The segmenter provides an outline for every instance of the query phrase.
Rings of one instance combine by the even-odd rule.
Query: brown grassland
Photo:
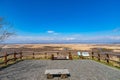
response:
[[[92,48],[101,48],[112,49],[119,52],[120,50],[120,44],[8,44],[10,45],[6,45],[2,48],[18,48],[22,47],[27,48],[41,48],[46,46],[59,47],[65,47],[69,48],[73,50],[90,50]]]

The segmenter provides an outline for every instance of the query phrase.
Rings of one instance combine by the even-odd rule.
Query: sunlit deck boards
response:
[[[68,70],[69,69],[47,69],[45,72],[45,74],[54,74],[52,75],[56,74],[54,75],[59,74],[70,74]]]

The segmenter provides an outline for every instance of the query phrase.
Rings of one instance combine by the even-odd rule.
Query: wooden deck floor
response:
[[[70,75],[69,79],[71,80],[120,80],[120,70],[113,68],[97,62],[90,60],[61,60],[63,61],[59,60],[53,60],[55,61],[47,60],[24,60],[26,61],[22,61],[11,66],[1,70],[0,73],[0,80],[47,80],[45,75],[44,73],[46,69],[60,69],[62,68],[69,69]],[[58,78],[56,77],[53,79],[51,80],[58,80]],[[67,80],[68,80],[68,79],[64,79]]]

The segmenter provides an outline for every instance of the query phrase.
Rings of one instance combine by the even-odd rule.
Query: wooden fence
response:
[[[36,58],[40,59],[40,57],[38,56],[43,55],[44,60],[45,59],[48,59],[55,60],[55,57],[57,60],[57,58],[61,59],[59,58],[63,59],[66,59],[66,56],[60,57],[59,57],[60,51],[51,51],[47,52],[31,52],[33,54],[27,55],[29,56],[33,59],[38,59]],[[69,60],[70,60],[74,59],[72,57],[72,53],[71,52],[67,52],[68,56],[69,56]],[[25,57],[25,56],[24,55],[24,57]],[[29,53],[30,53],[30,52],[29,52]]]
[[[0,61],[1,59],[0,64],[0,65],[4,65],[3,64],[7,65],[8,62],[12,61],[16,61],[17,59],[21,59],[22,61],[22,56],[23,58],[22,53],[23,52],[16,53],[16,52],[8,54],[7,53],[6,51],[5,55],[1,56],[0,57]]]
[[[6,66],[8,62],[12,61],[16,61],[17,59],[21,59],[22,61],[22,58],[27,59],[23,57],[28,56],[29,56],[33,59],[37,59],[35,58],[40,57],[38,56],[42,54],[44,57],[44,59],[52,59],[53,60],[54,55],[60,56],[58,55],[63,52],[61,51],[47,51],[41,52],[31,51],[27,51],[23,52],[25,51],[19,51],[21,52],[16,52],[9,54],[5,53],[5,55],[4,56],[0,56],[0,59],[4,59],[1,61],[0,60],[0,65],[5,64]],[[90,55],[88,58],[97,59],[99,61],[104,61],[109,64],[110,64],[111,61],[117,64],[117,66],[119,66],[120,68],[120,54],[106,53],[108,52],[104,53],[97,53],[88,51]],[[73,58],[74,54],[72,53],[76,53],[79,51],[67,51],[66,53],[69,57],[70,60],[75,59]],[[83,56],[78,58],[85,59],[85,57]],[[115,57],[119,60],[112,59],[112,57]],[[83,52],[88,52],[86,51],[80,51]],[[49,56],[51,58],[48,58],[48,54]],[[27,53],[27,55],[24,54]],[[29,53],[31,54],[28,54]],[[9,57],[10,56],[12,57]]]
[[[115,67],[116,66],[120,67],[120,54],[109,53],[105,52],[107,53],[97,53],[91,52],[90,54],[92,59],[97,59],[99,61],[104,61],[109,64],[111,63],[109,62],[115,63]]]

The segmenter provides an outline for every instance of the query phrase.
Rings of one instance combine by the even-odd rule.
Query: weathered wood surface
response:
[[[46,71],[45,69],[45,74],[54,74],[52,75],[56,74],[54,75],[59,74],[70,74],[68,70],[69,69],[47,69]]]
[[[54,57],[54,60],[69,60],[69,57],[68,59],[65,57]]]
[[[120,70],[116,69],[100,63],[96,62],[92,60],[61,60],[63,61],[59,60],[24,60],[26,61],[22,61],[11,66],[1,70],[0,73],[0,80],[48,80],[45,75],[45,73],[44,75],[46,69],[59,69],[63,68],[64,69],[68,69],[70,73],[70,80],[120,80]],[[55,78],[51,79],[53,80],[57,80],[59,79],[55,77]],[[61,79],[64,80],[68,80],[66,79]]]

